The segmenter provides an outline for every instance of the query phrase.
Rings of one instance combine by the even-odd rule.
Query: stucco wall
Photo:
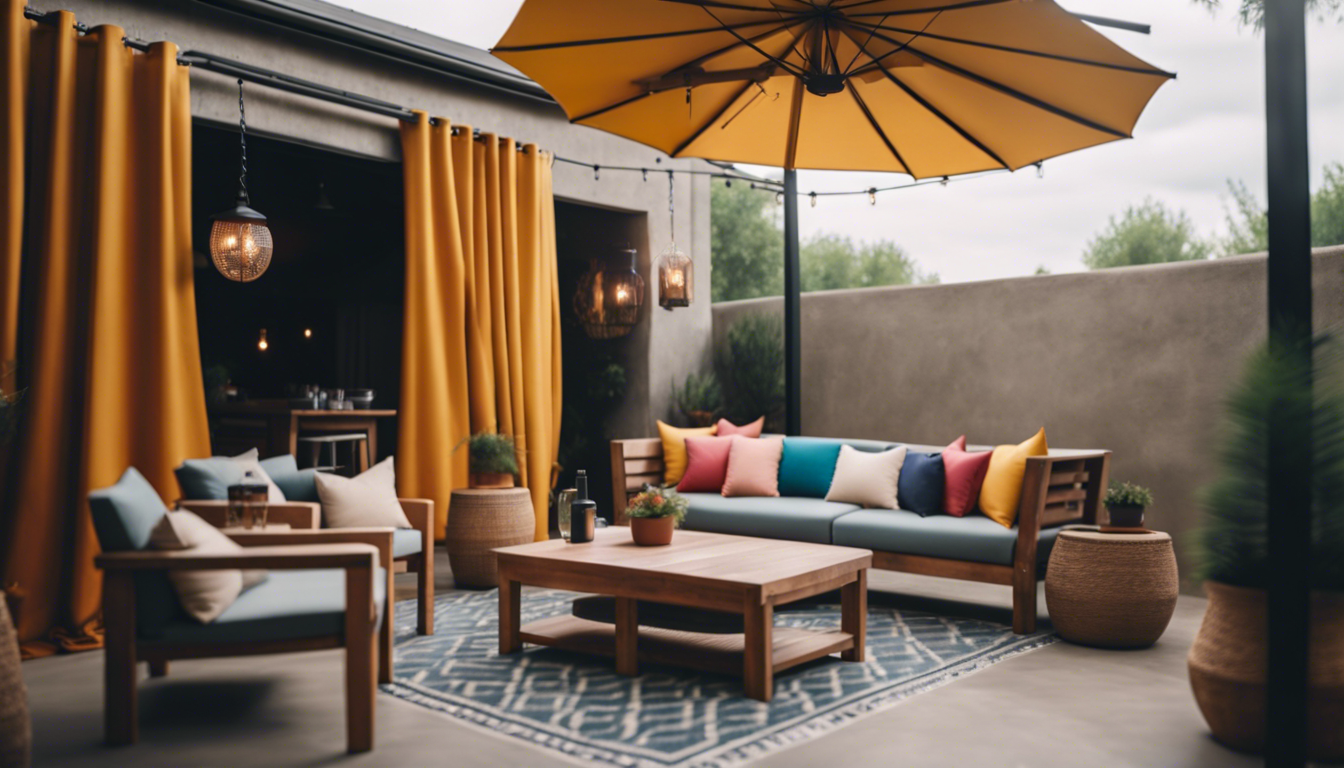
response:
[[[113,24],[122,27],[128,36],[149,41],[169,40],[183,50],[196,49],[384,100],[540,146],[564,157],[603,165],[660,168],[709,168],[701,161],[672,161],[651,148],[586,127],[569,124],[560,108],[473,87],[423,69],[305,35],[289,32],[202,4],[156,0],[34,0],[40,10],[68,9],[85,25]],[[648,365],[632,365],[629,396],[609,428],[614,438],[643,435],[667,412],[670,380],[683,377],[708,359],[710,334],[708,178],[683,176],[676,177],[676,240],[695,257],[701,301],[672,313],[656,308],[653,276],[642,267],[648,289],[644,321],[624,341],[632,358]],[[370,157],[400,161],[397,120],[249,84],[246,114],[250,131]],[[650,174],[647,182],[637,173],[605,171],[597,181],[590,169],[557,162],[553,170],[556,197],[574,202],[647,215],[645,242],[636,242],[642,265],[650,263],[670,240],[666,174]],[[196,69],[192,74],[192,111],[195,118],[229,124],[237,124],[237,84],[230,78]]]
[[[1197,520],[1196,490],[1211,479],[1213,454],[1221,422],[1221,403],[1247,352],[1266,336],[1264,254],[1218,260],[958,284],[821,292],[802,296],[802,426],[805,434],[945,444],[963,432],[975,444],[1019,443],[1043,425],[1051,446],[1113,450],[1112,478],[1151,486],[1157,498],[1149,516],[1149,526],[1173,533],[1184,572],[1190,561],[1181,550]],[[1315,251],[1315,323],[1318,330],[1344,321],[1344,247]],[[780,299],[720,303],[713,307],[716,341],[745,312],[783,312]]]

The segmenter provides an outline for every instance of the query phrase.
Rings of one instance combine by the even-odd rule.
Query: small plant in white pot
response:
[[[688,506],[687,500],[668,488],[650,488],[640,493],[631,500],[626,512],[630,520],[632,536],[635,543],[642,546],[654,546],[671,544],[674,529],[684,520]]]
[[[1144,487],[1126,482],[1117,483],[1112,482],[1103,499],[1108,511],[1109,527],[1131,529],[1143,527],[1146,508],[1151,506],[1153,499],[1151,491]]]
[[[1203,496],[1204,521],[1198,537],[1198,577],[1203,581],[1210,603],[1187,660],[1195,700],[1217,740],[1242,751],[1261,752],[1265,741],[1268,618],[1266,590],[1271,574],[1266,523],[1270,514],[1299,514],[1299,509],[1269,509],[1267,489],[1270,421],[1286,415],[1288,423],[1309,424],[1310,433],[1288,436],[1290,440],[1310,441],[1313,447],[1312,539],[1308,719],[1308,752],[1310,759],[1329,763],[1344,760],[1344,590],[1344,420],[1344,361],[1337,343],[1324,338],[1305,351],[1265,345],[1252,354],[1244,374],[1228,401],[1228,424],[1219,455],[1219,475]]]

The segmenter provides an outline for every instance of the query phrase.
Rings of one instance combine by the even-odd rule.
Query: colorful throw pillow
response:
[[[736,425],[726,419],[721,418],[716,425],[718,436],[741,436],[751,438],[759,438],[764,430],[765,417],[763,416],[745,425]]]
[[[1048,454],[1045,431],[1042,427],[1033,437],[1017,445],[1001,445],[994,448],[979,498],[980,509],[988,517],[1008,528],[1012,527],[1016,521],[1022,490],[1027,459],[1033,456],[1044,456]]]
[[[243,591],[266,580],[268,576],[266,570],[172,570],[167,574],[185,611],[201,623],[210,623],[226,610]],[[200,517],[190,511],[170,511],[165,514],[154,527],[150,536],[150,547],[159,550],[188,550],[200,554],[224,554],[240,552],[243,548]]]
[[[401,506],[395,487],[394,457],[390,457],[353,478],[327,473],[319,473],[314,477],[321,502],[324,524],[330,528],[353,527],[384,527],[407,528],[412,527]]]
[[[783,447],[783,438],[746,439],[739,436],[730,440],[731,445],[726,475],[721,494],[726,497],[742,496],[779,497],[778,476]]]
[[[663,446],[664,474],[664,486],[674,486],[679,483],[686,470],[687,458],[685,439],[691,436],[715,436],[717,427],[693,428],[677,428],[658,420],[657,425]]]
[[[677,492],[708,492],[717,493],[721,492],[726,476],[732,437],[703,436],[686,438],[685,443],[688,460],[686,471],[676,488]]]
[[[908,450],[902,446],[878,453],[861,451],[848,445],[843,445],[840,450],[830,488],[825,498],[829,501],[857,504],[870,508],[897,509],[897,494],[899,477]]]
[[[907,454],[901,469],[898,484],[898,500],[900,508],[917,513],[922,517],[938,514],[943,510],[943,499],[945,488],[944,464],[940,453],[912,453]]]
[[[779,491],[781,496],[796,497],[825,498],[830,487],[842,443],[838,441],[811,438],[785,437],[779,475]]]
[[[943,511],[950,515],[960,517],[967,515],[975,508],[992,455],[991,451],[969,452],[965,451],[966,437],[962,435],[951,443],[942,453],[945,481]]]

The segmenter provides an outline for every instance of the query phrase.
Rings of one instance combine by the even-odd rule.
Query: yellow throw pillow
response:
[[[665,486],[674,486],[682,479],[687,467],[688,459],[685,441],[687,437],[710,436],[717,434],[717,426],[701,428],[676,428],[658,420],[657,424],[663,446],[663,455],[665,468],[664,481]]]
[[[1044,456],[1048,454],[1045,430],[1041,428],[1036,435],[1021,444],[997,446],[993,451],[979,498],[979,507],[986,516],[1009,529],[1015,524],[1023,486],[1027,458],[1033,456]]]

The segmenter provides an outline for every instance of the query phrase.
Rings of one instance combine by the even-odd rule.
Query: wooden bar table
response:
[[[375,464],[378,458],[377,445],[378,419],[396,417],[397,411],[393,409],[339,410],[294,409],[284,400],[258,400],[253,401],[222,403],[212,407],[211,414],[222,418],[259,420],[265,423],[265,438],[263,443],[255,445],[264,457],[286,454],[297,455],[298,438],[301,431],[335,433],[364,431],[368,436],[368,455]],[[360,471],[367,470],[361,453]]]

